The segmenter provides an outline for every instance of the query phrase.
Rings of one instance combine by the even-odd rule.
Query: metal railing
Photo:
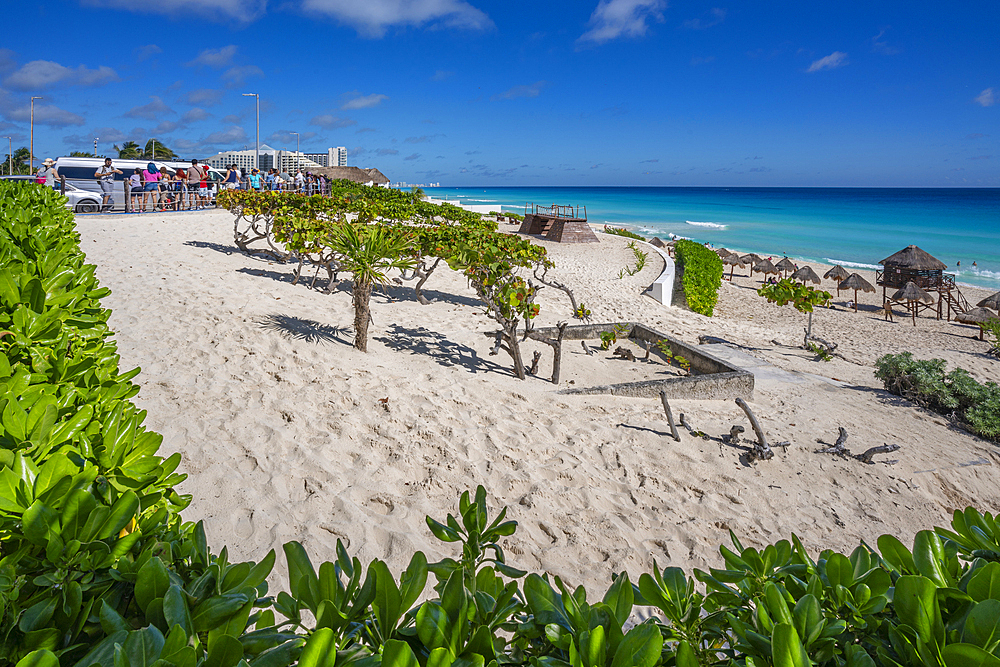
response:
[[[548,206],[544,206],[531,203],[525,203],[524,215],[532,214],[548,218],[557,219],[570,219],[587,220],[586,206],[565,206],[553,204]]]

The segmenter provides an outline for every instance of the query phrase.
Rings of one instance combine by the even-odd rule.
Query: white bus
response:
[[[56,161],[56,167],[59,174],[78,188],[94,192],[101,192],[95,173],[104,163],[105,158],[59,157]],[[120,182],[132,175],[137,167],[143,171],[151,161],[159,169],[166,167],[171,174],[175,174],[178,169],[186,169],[190,167],[190,161],[135,159],[118,159],[112,158],[113,166],[124,173],[115,175],[115,180]],[[219,184],[224,180],[225,174],[219,170],[211,167],[199,161],[199,166],[208,169],[208,178],[210,186]]]

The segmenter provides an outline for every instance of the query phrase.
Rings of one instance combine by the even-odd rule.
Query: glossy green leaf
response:
[[[1000,667],[1000,659],[977,646],[963,643],[947,645],[941,652],[945,667]]]
[[[653,667],[658,662],[663,644],[663,639],[659,630],[655,625],[647,624],[642,624],[632,628],[625,636],[618,646],[610,667]]]
[[[772,658],[774,667],[810,667],[811,662],[793,625],[789,623],[777,623],[774,627],[771,639]]]
[[[319,628],[308,638],[299,658],[298,667],[335,667],[337,643],[335,634],[331,628]]]
[[[381,667],[419,667],[419,664],[409,645],[405,642],[397,640],[387,640],[383,646]]]

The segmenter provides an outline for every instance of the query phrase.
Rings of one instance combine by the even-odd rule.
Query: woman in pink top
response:
[[[145,210],[147,201],[151,201],[155,210],[158,189],[161,176],[160,172],[156,167],[154,163],[150,162],[147,167],[143,172],[144,182],[143,210]]]

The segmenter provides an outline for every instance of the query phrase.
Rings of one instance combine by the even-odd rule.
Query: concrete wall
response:
[[[752,401],[754,386],[754,375],[750,372],[735,366],[703,350],[644,325],[630,322],[619,323],[588,324],[569,326],[565,330],[564,341],[599,339],[600,333],[612,330],[616,324],[627,326],[627,332],[621,336],[634,340],[654,343],[663,340],[669,341],[673,355],[682,356],[690,362],[692,370],[691,376],[562,390],[561,394],[606,394],[639,397],[658,397],[661,390],[665,390],[669,399],[729,400],[739,397]],[[537,334],[553,338],[558,337],[558,328],[548,327],[533,330]]]

